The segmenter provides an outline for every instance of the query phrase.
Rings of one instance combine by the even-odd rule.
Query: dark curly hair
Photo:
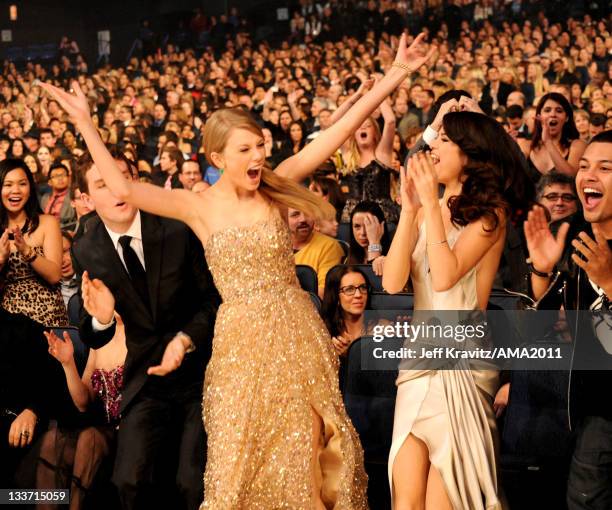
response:
[[[451,220],[455,225],[464,226],[481,218],[485,219],[488,225],[487,231],[494,231],[500,223],[499,211],[504,211],[505,216],[513,221],[520,221],[527,213],[529,206],[534,200],[535,190],[527,175],[526,161],[519,147],[498,122],[483,114],[472,112],[452,112],[443,117],[443,126],[447,137],[456,144],[469,160],[462,170],[465,177],[460,195],[449,198],[448,204],[451,214]]]
[[[562,129],[561,138],[560,142],[563,147],[569,148],[573,140],[578,139],[580,136],[575,124],[573,110],[571,105],[564,95],[552,91],[542,96],[536,107],[536,118],[534,131],[531,143],[531,150],[534,150],[541,143],[542,137],[542,127],[541,123],[537,118],[540,114],[545,104],[548,100],[552,100],[562,106],[567,117]]]

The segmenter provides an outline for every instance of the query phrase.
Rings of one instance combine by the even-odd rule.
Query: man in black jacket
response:
[[[576,445],[570,469],[567,499],[570,510],[612,508],[612,393],[612,279],[612,131],[606,131],[592,139],[580,161],[576,182],[577,191],[583,206],[585,223],[561,226],[556,237],[552,235],[542,209],[532,211],[525,225],[525,232],[530,255],[531,285],[537,308],[543,310],[565,309],[574,341],[569,396],[570,423],[576,426]],[[566,237],[574,240],[565,243]]]
[[[202,477],[205,455],[205,442],[201,416],[203,377],[206,364],[210,356],[215,314],[220,299],[206,265],[201,244],[184,224],[145,213],[116,199],[106,186],[90,156],[86,153],[77,164],[77,177],[84,200],[91,201],[99,217],[91,220],[88,230],[73,246],[73,259],[77,273],[82,275],[83,310],[80,330],[83,341],[95,349],[104,345],[114,336],[114,311],[120,314],[125,325],[128,352],[125,365],[117,453],[113,481],[118,487],[123,508],[155,508],[160,502],[154,489],[161,485],[157,477],[160,470],[168,471],[168,464],[160,465],[161,452],[178,452],[178,465],[171,475],[181,497],[172,503],[174,508],[196,509],[202,500]],[[125,161],[118,160],[127,178],[133,178]]]

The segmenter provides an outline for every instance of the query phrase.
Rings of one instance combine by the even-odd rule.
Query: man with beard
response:
[[[314,231],[314,220],[298,210],[289,208],[288,211],[288,223],[290,231],[296,264],[308,265],[314,269],[317,274],[318,280],[318,293],[322,299],[327,272],[336,265],[341,263],[344,256],[344,251],[338,242],[334,239],[318,232]]]

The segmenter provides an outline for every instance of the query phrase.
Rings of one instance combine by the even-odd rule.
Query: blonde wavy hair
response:
[[[360,158],[361,158],[358,145],[355,136],[355,132],[353,132],[349,141],[348,156],[343,162],[342,168],[340,170],[341,175],[348,175],[356,171],[360,165]],[[370,116],[365,122],[369,121],[373,127],[374,131],[374,146],[377,147],[382,135],[379,125],[374,118]]]
[[[259,188],[259,192],[273,203],[286,207],[299,210],[311,217],[320,220],[328,220],[334,218],[336,214],[335,208],[331,204],[294,181],[276,174],[264,163]],[[203,133],[203,148],[207,161],[214,166],[210,156],[213,152],[220,153],[224,150],[230,135],[234,129],[243,129],[263,138],[262,132],[260,127],[249,113],[241,108],[236,107],[232,108],[223,108],[215,111],[206,122]]]

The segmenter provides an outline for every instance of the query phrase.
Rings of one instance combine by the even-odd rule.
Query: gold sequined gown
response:
[[[338,359],[333,349],[329,335],[307,293],[298,287],[288,230],[282,219],[275,213],[272,218],[246,227],[233,227],[211,234],[206,246],[206,257],[216,285],[223,299],[216,321],[212,356],[205,374],[203,416],[208,439],[208,451],[204,482],[205,498],[200,509],[227,510],[312,509],[313,471],[321,487],[322,499],[327,509],[346,510],[367,508],[366,492],[367,480],[363,465],[363,452],[357,435],[344,408],[338,385]],[[324,421],[318,461],[313,463],[313,409]]]

